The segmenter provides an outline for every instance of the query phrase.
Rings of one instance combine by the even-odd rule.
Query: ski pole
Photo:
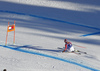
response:
[[[87,47],[80,46],[75,44],[74,44],[72,44],[78,47],[85,48]]]

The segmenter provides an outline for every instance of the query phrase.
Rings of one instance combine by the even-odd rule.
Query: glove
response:
[[[66,52],[64,51],[66,50],[62,51],[62,52]]]

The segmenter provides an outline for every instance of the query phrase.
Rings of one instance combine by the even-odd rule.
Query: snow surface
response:
[[[100,21],[100,1],[98,0],[71,0],[0,0],[0,71],[3,71],[3,69],[7,69],[7,71],[100,71]],[[89,54],[85,55],[86,54],[78,55],[74,54],[70,53],[71,54],[66,53],[62,53],[60,52],[64,49],[58,49],[64,47],[64,41],[62,41],[66,38],[73,43],[75,48],[82,51],[85,51]],[[8,35],[8,44],[6,47],[5,44],[7,29],[8,22],[10,22],[10,24],[14,24],[14,19],[16,22],[15,41],[15,45],[13,45],[13,32],[9,32]],[[78,46],[83,46],[81,47],[80,47]],[[82,47],[84,47],[86,48],[82,48]]]

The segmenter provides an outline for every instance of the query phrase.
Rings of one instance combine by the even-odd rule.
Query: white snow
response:
[[[87,0],[89,1],[83,0],[56,0],[7,0],[0,0],[0,71],[3,71],[3,69],[7,69],[7,71],[95,71],[100,71],[100,22],[100,1],[98,0]],[[79,45],[77,46],[73,46],[77,49],[83,51],[85,51],[89,54],[85,55],[86,54],[78,55],[74,54],[70,53],[71,54],[66,53],[62,53],[60,52],[64,49],[57,49],[59,48],[63,48],[64,46],[64,39],[66,38],[74,44]],[[15,45],[13,45],[13,37],[14,33],[9,31],[8,36],[8,42],[7,40],[8,46],[3,46],[5,45],[6,37],[8,23],[9,21],[11,25],[14,24],[14,20],[16,21],[15,28]],[[81,36],[84,35],[88,35],[86,34],[91,34],[88,36]],[[78,46],[82,46],[83,47],[78,47]],[[81,48],[84,47],[86,48]]]

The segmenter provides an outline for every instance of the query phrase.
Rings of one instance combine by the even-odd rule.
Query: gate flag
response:
[[[7,32],[15,31],[15,24],[11,25],[8,25],[8,29]]]
[[[9,21],[8,23],[7,32],[5,45],[7,45],[8,32],[14,31],[13,44],[15,44],[15,20],[13,25],[9,25]]]

